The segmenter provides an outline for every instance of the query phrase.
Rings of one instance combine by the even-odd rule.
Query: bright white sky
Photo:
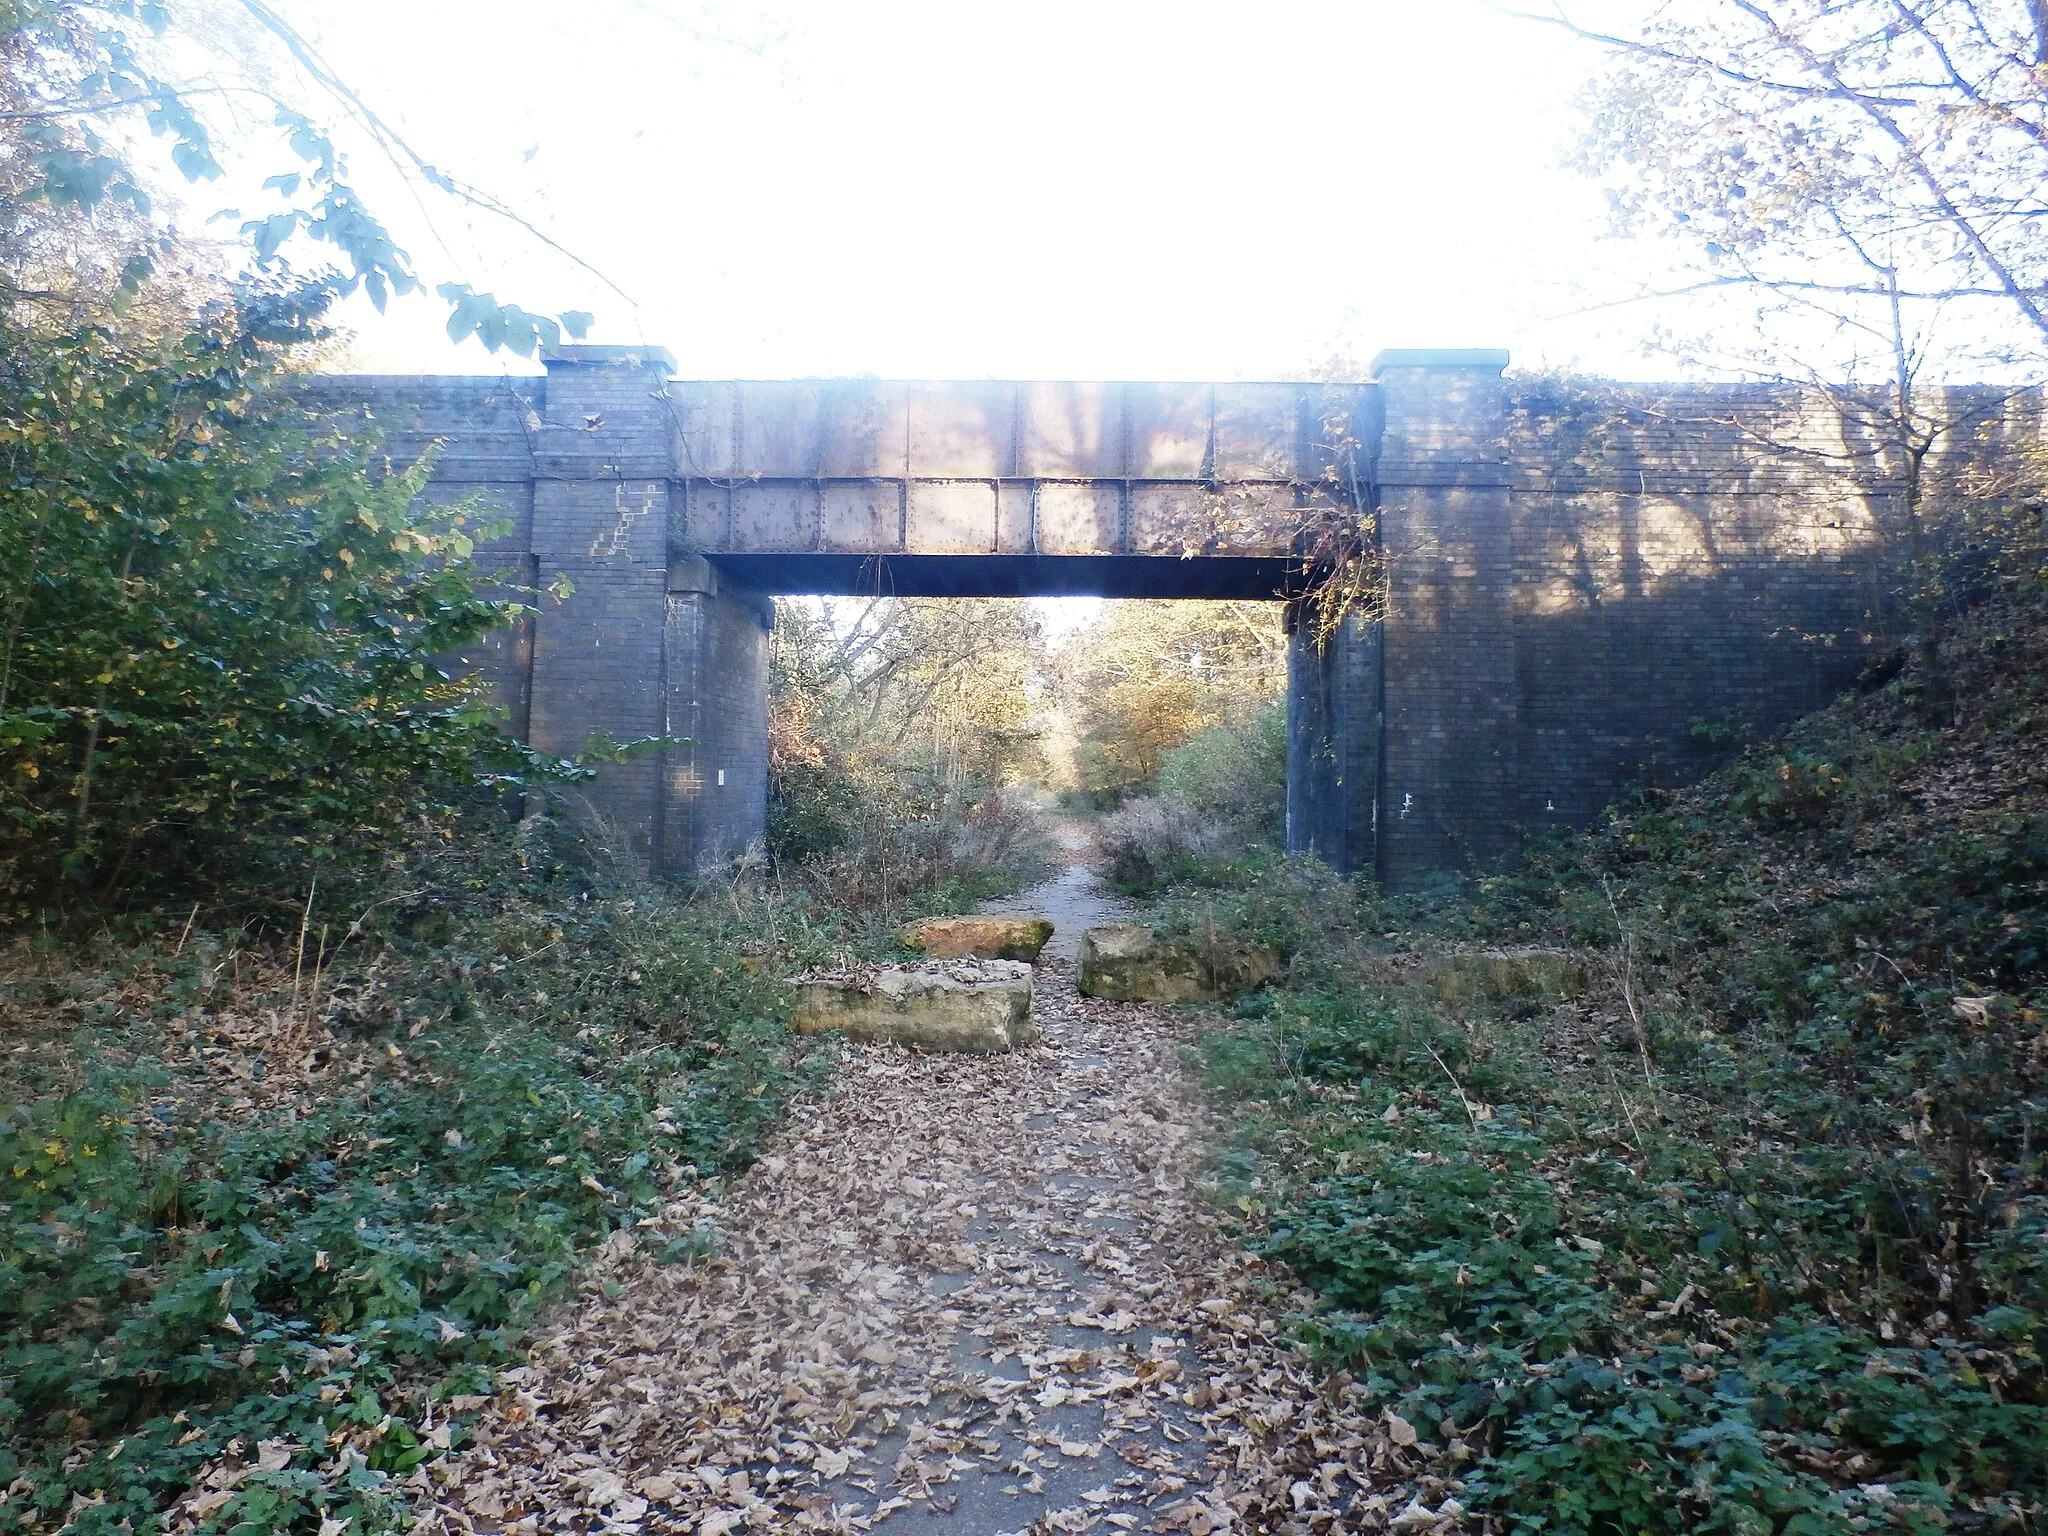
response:
[[[1571,363],[1620,375],[1648,373],[1625,331],[1545,321],[1572,310],[1626,252],[1600,243],[1597,189],[1560,166],[1575,134],[1572,98],[1598,57],[1557,33],[1467,0],[767,0],[706,8],[672,0],[302,0],[294,6],[340,71],[425,154],[500,196],[613,279],[632,302],[565,266],[523,233],[431,199],[432,232],[358,152],[356,169],[431,281],[456,278],[537,309],[595,311],[593,340],[665,344],[685,377],[900,376],[1232,379],[1298,376],[1336,352],[1364,361],[1382,346],[1507,346],[1520,364]],[[433,298],[358,313],[354,367],[379,371],[498,371],[504,359],[447,343]],[[759,52],[698,37],[678,20],[762,47]],[[215,187],[186,193],[193,210],[231,197]],[[285,167],[265,140],[260,174]]]

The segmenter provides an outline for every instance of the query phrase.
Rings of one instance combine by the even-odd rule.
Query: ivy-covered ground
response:
[[[681,1186],[714,1180],[745,1162],[805,1069],[786,1038],[772,973],[816,931],[755,896],[752,911],[608,883],[556,856],[531,826],[521,836],[472,836],[420,854],[371,895],[313,896],[310,911],[224,933],[200,909],[90,941],[20,938],[0,966],[0,1531],[156,1529],[374,1531],[403,1525],[408,1472],[461,1440],[498,1364],[522,1357],[522,1334],[588,1248]]]
[[[1168,920],[1219,935],[1255,932],[1295,952],[1282,986],[1249,999],[1205,1048],[1204,1071],[1231,1124],[1219,1171],[1247,1240],[1319,1289],[1322,1304],[1296,1326],[1342,1390],[1368,1395],[1389,1431],[1380,1473],[1409,1492],[1384,1518],[1396,1527],[1546,1532],[2035,1530],[2048,1497],[2048,1159],[2048,629],[2039,603],[1997,603],[1976,611],[1939,653],[1746,754],[1697,790],[1652,796],[1449,902],[1383,905],[1298,870],[1239,871],[1230,889],[1184,895]],[[1429,977],[1446,951],[1505,947],[1567,949],[1588,975],[1582,996],[1444,1002]]]

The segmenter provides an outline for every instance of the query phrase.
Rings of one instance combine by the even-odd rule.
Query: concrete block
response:
[[[1581,997],[1587,988],[1587,973],[1583,960],[1568,951],[1542,948],[1519,948],[1461,952],[1440,956],[1427,965],[1424,974],[1436,999],[1448,1005],[1518,1002],[1553,1002]]]
[[[934,916],[905,925],[899,932],[899,943],[934,959],[975,958],[1035,962],[1054,931],[1054,923],[1042,917],[995,915]]]
[[[798,995],[791,1022],[801,1034],[839,1031],[854,1041],[908,1045],[930,1050],[991,1054],[1017,1049],[1039,1038],[1031,1011],[1033,988],[1031,966],[1004,960],[956,960],[792,978]]]
[[[1114,1001],[1217,1001],[1263,985],[1278,973],[1279,957],[1263,945],[1198,951],[1192,946],[1165,939],[1143,924],[1115,924],[1091,928],[1082,935],[1076,959],[1077,989],[1084,995]]]

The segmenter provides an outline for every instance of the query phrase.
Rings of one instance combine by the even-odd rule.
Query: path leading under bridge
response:
[[[910,1532],[989,1536],[1010,1532],[1348,1530],[1390,1510],[1372,1469],[1393,1454],[1382,1417],[1355,1388],[1329,1393],[1282,1338],[1282,1317],[1311,1299],[1229,1237],[1198,1187],[1201,1110],[1180,1061],[1202,1025],[1174,1010],[1085,999],[1074,991],[1071,953],[1079,925],[1116,914],[1084,863],[1001,906],[1050,912],[1061,925],[1038,971],[1040,1047],[997,1057],[936,1056],[888,1046],[847,1046],[835,1090],[797,1106],[783,1135],[723,1196],[679,1202],[645,1244],[615,1243],[516,1384],[480,1424],[477,1445],[436,1471],[444,1490],[421,1532],[588,1530]],[[649,1256],[671,1231],[715,1231],[708,1257],[666,1266]]]

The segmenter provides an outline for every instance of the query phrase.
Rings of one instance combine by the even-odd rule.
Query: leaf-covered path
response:
[[[700,1227],[718,1234],[709,1257],[660,1264],[653,1241],[615,1238],[586,1288],[482,1422],[478,1444],[436,1470],[439,1504],[425,1530],[862,1531],[1328,1531],[1379,1523],[1388,1501],[1370,1494],[1369,1459],[1385,1453],[1385,1432],[1357,1406],[1332,1403],[1280,1338],[1279,1316],[1305,1300],[1221,1232],[1198,1191],[1200,1113],[1179,1061],[1196,1025],[1168,1011],[1081,999],[1063,956],[1041,963],[1037,1008],[1044,1044],[998,1058],[927,1055],[890,1047],[849,1048],[831,1089],[798,1105],[777,1144],[717,1202],[683,1202],[665,1213],[664,1232]]]

